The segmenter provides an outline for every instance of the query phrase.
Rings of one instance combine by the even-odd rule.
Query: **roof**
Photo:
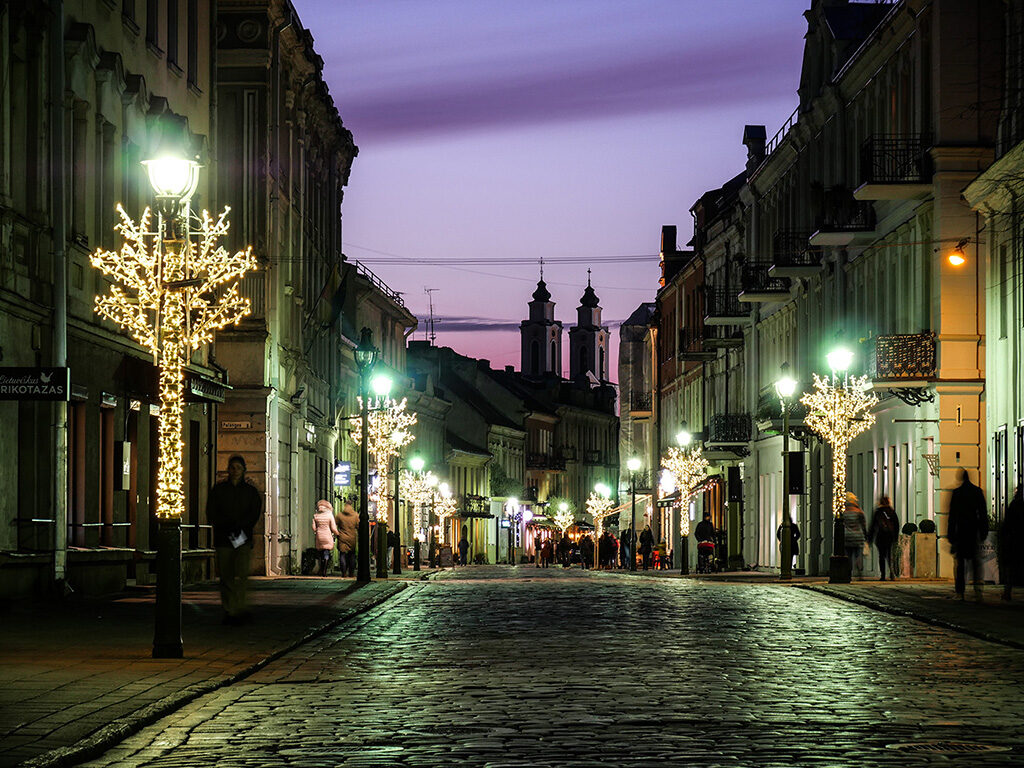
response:
[[[546,289],[546,284],[542,278],[538,283],[535,291],[532,296],[535,301],[548,302],[551,298],[551,293]]]
[[[467,453],[491,457],[491,453],[484,448],[476,445],[460,437],[449,430],[446,430],[445,437],[446,441],[452,449]]]
[[[656,310],[657,302],[643,302],[625,321],[621,322],[621,326],[648,326]]]
[[[446,389],[466,402],[483,417],[488,424],[507,427],[515,429],[522,430],[522,425],[516,423],[495,407],[475,388],[455,373],[443,376],[443,383]]]
[[[839,6],[827,6],[823,8],[825,20],[833,39],[845,41],[865,39],[874,29],[885,15],[892,10],[891,5],[873,2],[874,3],[851,3]]]

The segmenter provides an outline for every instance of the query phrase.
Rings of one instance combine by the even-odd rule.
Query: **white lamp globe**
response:
[[[640,470],[642,463],[639,458],[634,457],[627,460],[627,467],[630,472],[635,472]]]
[[[835,349],[828,353],[826,357],[830,370],[837,372],[844,372],[849,369],[853,359],[853,352],[845,348],[841,347]]]
[[[152,187],[158,197],[170,198],[180,201],[188,201],[193,195],[198,187],[200,164],[194,161],[171,155],[164,155],[156,158],[143,161]]]

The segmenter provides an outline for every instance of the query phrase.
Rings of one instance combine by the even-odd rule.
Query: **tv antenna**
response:
[[[435,346],[436,335],[435,330],[435,323],[433,310],[432,293],[440,289],[434,288],[430,288],[424,287],[424,292],[428,295],[429,317],[425,330],[425,335],[429,340],[431,346]]]

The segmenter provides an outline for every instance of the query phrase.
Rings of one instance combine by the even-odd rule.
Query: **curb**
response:
[[[892,615],[911,619],[930,625],[970,636],[989,642],[1024,651],[1024,643],[1015,640],[999,637],[983,631],[973,629],[941,619],[925,616],[858,596],[843,593],[825,588],[819,585],[810,585],[794,584],[798,588],[815,592],[836,599],[859,605]]]
[[[383,603],[406,589],[407,583],[393,582],[392,588],[344,609],[341,615],[322,625],[311,630],[297,640],[271,653],[237,672],[192,685],[144,707],[105,726],[72,746],[57,748],[18,764],[15,768],[58,768],[75,765],[98,756],[147,726],[179,709],[197,698],[245,679],[272,662],[341,624]]]

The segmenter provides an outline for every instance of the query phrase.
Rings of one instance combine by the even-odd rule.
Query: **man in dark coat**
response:
[[[227,478],[215,484],[208,495],[206,513],[208,521],[212,526],[220,584],[221,599],[225,614],[225,623],[234,624],[243,622],[247,617],[247,579],[251,569],[253,530],[261,515],[262,499],[260,492],[245,479],[246,463],[241,455],[232,455],[228,463]]]
[[[897,515],[888,496],[882,496],[879,501],[879,505],[874,511],[871,523],[868,532],[868,543],[874,543],[878,551],[881,580],[886,580],[886,565],[888,562],[890,571],[889,580],[894,579],[891,557],[891,549],[898,536],[900,528]]]
[[[797,524],[790,514],[790,544],[791,548],[790,553],[793,560],[790,564],[792,567],[799,553],[799,541],[801,533]],[[780,525],[777,530],[776,538],[781,545],[783,530],[783,525]],[[781,546],[780,547],[780,558],[781,556]]]
[[[643,570],[648,570],[651,564],[654,542],[653,533],[649,525],[646,525],[639,537],[639,547],[643,563]]]
[[[971,564],[973,582],[977,598],[981,600],[981,582],[979,545],[988,535],[988,520],[986,504],[982,490],[971,482],[967,470],[961,469],[961,485],[952,491],[950,500],[947,535],[952,553],[956,559],[955,576],[955,592],[960,599],[964,598],[967,562]]]
[[[592,567],[594,563],[594,544],[593,540],[589,534],[584,534],[579,541],[581,565],[584,570],[588,569]]]

